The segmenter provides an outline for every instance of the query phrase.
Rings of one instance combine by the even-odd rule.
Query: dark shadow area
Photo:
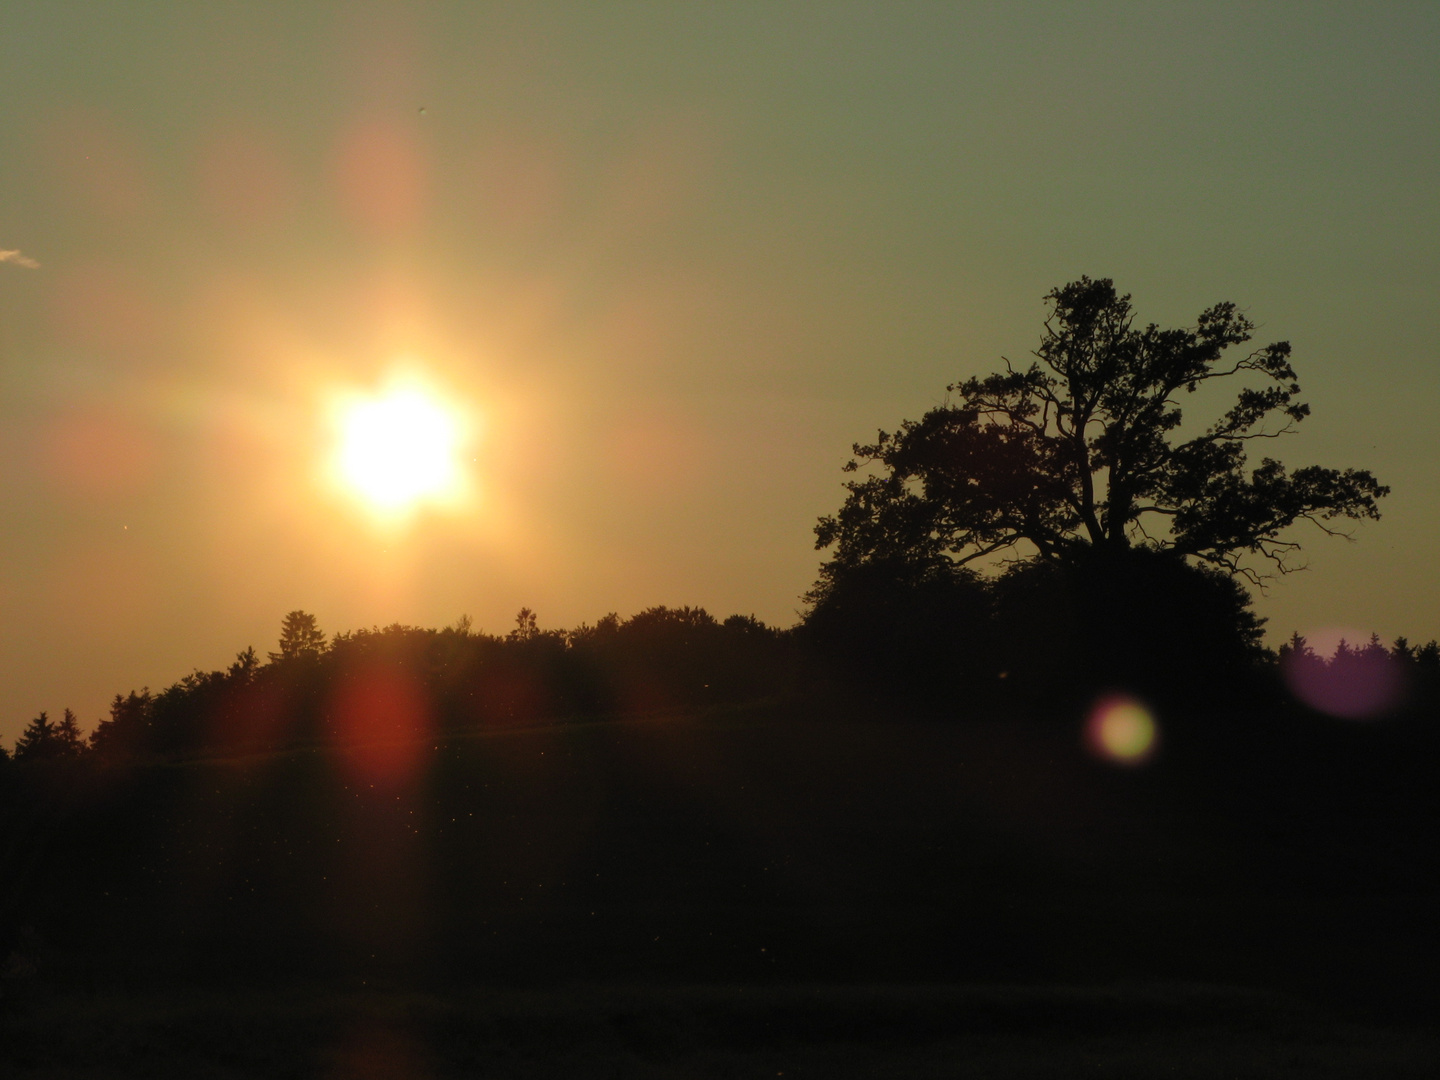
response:
[[[922,711],[876,707],[804,637],[692,612],[643,616],[627,653],[627,622],[560,636],[522,627],[503,639],[459,631],[375,631],[122,698],[91,748],[31,732],[4,769],[5,1041],[22,1075],[180,1075],[267,1075],[283,1057],[282,1075],[516,1075],[740,1075],[760,1064],[841,1076],[881,1075],[888,1061],[925,1076],[959,1060],[1004,1075],[1041,1075],[1056,1062],[1106,1062],[1121,1075],[1146,1075],[1184,1053],[1199,1077],[1290,1062],[1310,1075],[1420,1075],[1433,1065],[1437,933],[1436,668],[1427,649],[1387,652],[1406,676],[1406,707],[1364,722],[1332,718],[1290,702],[1278,662],[1248,651],[1251,703],[1154,706],[1161,748],[1141,765],[1114,764],[1086,749],[1081,688],[1113,687],[1124,673],[1108,667],[1041,702],[997,688],[972,712],[963,681]],[[409,1062],[386,1074],[337,1060]],[[1045,579],[996,588],[1082,588]],[[709,691],[734,693],[729,705],[705,705]]]

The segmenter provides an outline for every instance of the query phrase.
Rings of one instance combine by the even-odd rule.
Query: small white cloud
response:
[[[41,266],[38,261],[25,255],[19,250],[10,250],[0,249],[0,263],[8,262],[27,269],[37,269]]]

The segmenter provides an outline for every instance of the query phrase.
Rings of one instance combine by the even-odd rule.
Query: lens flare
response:
[[[1281,673],[1292,694],[1307,706],[1333,717],[1354,720],[1382,718],[1400,708],[1408,698],[1407,674],[1402,664],[1376,641],[1356,647],[1348,641],[1363,640],[1362,636],[1333,630],[1321,630],[1307,636],[1322,647],[1323,652],[1310,648],[1307,641],[1299,650],[1291,649],[1282,656]],[[1332,641],[1331,649],[1323,650]]]
[[[1156,746],[1158,731],[1154,718],[1148,709],[1134,698],[1123,695],[1110,695],[1098,701],[1086,720],[1085,739],[1091,751],[1101,758],[1117,764],[1136,765],[1143,763],[1153,754]]]
[[[413,780],[432,731],[432,717],[423,689],[408,671],[394,665],[377,664],[349,672],[341,681],[330,704],[334,730],[346,752],[346,760],[358,780],[389,788],[401,787]]]

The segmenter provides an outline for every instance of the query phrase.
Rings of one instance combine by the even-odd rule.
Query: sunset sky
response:
[[[90,728],[114,693],[225,665],[246,645],[272,650],[285,611],[308,609],[328,632],[393,622],[440,627],[467,613],[481,630],[506,631],[523,604],[554,628],[667,603],[793,624],[818,565],[813,523],[839,506],[849,445],[940,403],[946,384],[1026,356],[1039,340],[1045,291],[1083,274],[1113,277],[1147,321],[1183,325],[1216,300],[1237,300],[1270,340],[1289,339],[1313,418],[1273,452],[1290,464],[1368,467],[1394,491],[1354,544],[1301,530],[1310,569],[1277,582],[1257,601],[1272,638],[1335,626],[1426,639],[1440,634],[1440,330],[1440,7],[1433,4],[358,4],[7,3],[0,10],[0,730],[6,746],[37,711],[73,707]],[[398,393],[413,427],[444,444],[455,465],[417,506],[347,481],[346,434]]]

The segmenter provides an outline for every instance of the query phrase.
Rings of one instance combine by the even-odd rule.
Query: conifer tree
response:
[[[56,756],[74,757],[80,755],[86,747],[86,739],[79,726],[77,718],[71,709],[66,708],[60,722],[55,726]]]
[[[42,710],[28,725],[16,743],[15,756],[17,761],[36,760],[54,756],[59,742],[54,722],[49,719],[47,712]]]
[[[269,652],[268,657],[271,662],[318,657],[325,649],[326,637],[319,627],[315,616],[301,610],[295,610],[288,613],[282,621],[279,652]]]

